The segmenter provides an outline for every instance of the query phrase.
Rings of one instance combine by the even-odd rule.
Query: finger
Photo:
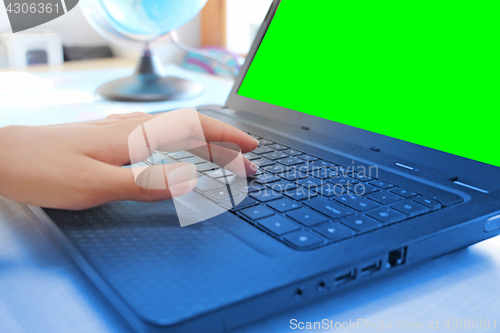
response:
[[[178,110],[154,116],[142,113],[136,113],[137,118],[127,119],[111,124],[104,134],[106,138],[102,138],[103,132],[100,126],[95,128],[104,143],[103,148],[98,150],[92,149],[87,151],[86,155],[98,160],[115,165],[135,164],[146,159],[157,149],[162,151],[171,152],[186,150],[198,147],[199,156],[208,160],[208,150],[206,141],[226,141],[234,143],[244,152],[255,149],[258,145],[258,141],[232,126],[200,114],[193,110]],[[257,169],[246,158],[244,162],[248,170]],[[113,115],[109,117],[124,118],[128,115]],[[149,150],[145,143],[145,131],[147,135]],[[202,154],[199,149],[207,151]]]
[[[210,155],[210,148],[207,142],[212,142],[217,141],[217,146],[214,146],[215,150],[226,142],[225,150],[232,146],[229,150],[233,150],[239,154],[242,151],[253,149],[257,146],[258,142],[247,134],[229,125],[206,116],[200,116],[196,111],[185,109],[183,110],[176,110],[149,120],[133,129],[128,138],[128,144],[131,165],[137,163],[147,158],[156,150],[168,152],[173,152],[185,150],[194,152],[199,156],[208,160]],[[230,154],[223,154],[229,157]]]
[[[195,144],[195,148],[185,150],[188,152],[199,157],[208,162],[211,162],[221,167],[226,168],[231,171],[240,176],[253,175],[258,168],[258,167],[249,160],[243,156],[239,147],[235,144],[222,142],[223,143],[210,142],[212,143],[201,143]],[[154,157],[151,161],[148,156],[147,159],[153,164],[155,164]],[[149,155],[149,152],[144,151],[144,156]],[[176,152],[172,154],[166,153],[170,156],[175,156]],[[176,150],[184,150],[185,146],[181,148]],[[187,163],[192,161],[186,160]],[[253,171],[252,174],[248,172]]]
[[[254,175],[259,168],[258,166],[243,156],[238,146],[234,144],[225,142],[212,142],[208,144],[209,149],[208,150],[209,154],[207,157],[204,149],[193,149],[188,151],[198,156],[232,172],[240,177],[245,177]]]
[[[258,145],[258,141],[244,132],[230,125],[199,113],[190,109],[181,109],[179,110],[171,111],[147,120],[141,119],[133,121],[135,128],[129,129],[131,135],[135,130],[137,138],[147,135],[150,146],[155,149],[161,149],[164,151],[173,151],[172,146],[178,148],[183,145],[187,148],[193,148],[191,141],[206,142],[225,142],[237,144],[243,153],[254,150]]]
[[[242,152],[244,153],[252,151],[257,148],[259,143],[260,142],[246,133],[230,125],[218,120],[199,113],[199,116],[205,137],[207,142],[226,142],[233,143],[239,146]]]

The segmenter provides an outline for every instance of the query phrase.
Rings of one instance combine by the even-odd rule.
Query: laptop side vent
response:
[[[497,215],[497,216],[490,218],[487,221],[484,225],[484,230],[486,233],[498,230],[500,229],[500,215]]]

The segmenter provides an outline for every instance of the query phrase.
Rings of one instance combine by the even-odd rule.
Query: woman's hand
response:
[[[146,189],[137,185],[131,168],[121,168],[130,162],[128,139],[133,130],[156,117],[145,113],[133,113],[121,115],[112,115],[101,121],[44,126],[12,126],[0,128],[0,194],[10,199],[28,204],[46,207],[77,210],[88,208],[109,202],[123,200],[148,201],[157,201],[172,198],[171,189]],[[225,142],[237,144],[243,153],[254,150],[258,146],[258,141],[234,127],[198,113],[201,126],[207,142]],[[183,168],[184,173],[190,167],[186,162],[165,165],[167,175],[176,169]],[[245,159],[244,163],[248,174],[253,174],[257,168],[252,168],[252,163]],[[194,188],[195,182],[189,182],[189,186],[182,187],[180,191],[186,192]],[[195,166],[191,164],[191,170],[195,173]],[[175,195],[181,195],[177,189]],[[168,113],[161,116],[168,118]]]

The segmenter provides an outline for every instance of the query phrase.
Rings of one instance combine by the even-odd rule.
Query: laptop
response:
[[[394,273],[500,234],[500,165],[498,155],[498,99],[487,78],[498,69],[497,59],[488,58],[488,19],[479,19],[495,12],[465,4],[439,5],[426,1],[407,7],[376,4],[363,6],[333,2],[313,3],[289,0],[273,1],[225,105],[199,106],[198,111],[244,130],[261,141],[257,150],[244,155],[261,167],[255,176],[231,184],[249,195],[235,207],[217,195],[232,175],[213,172],[216,167],[194,158],[200,174],[212,173],[190,193],[200,205],[226,207],[226,212],[203,222],[180,227],[173,201],[151,203],[115,202],[81,212],[31,207],[37,216],[47,224],[79,266],[127,322],[138,332],[225,332]],[[467,25],[468,34],[459,29],[464,15],[477,19],[478,24]],[[194,157],[187,151],[168,155],[180,161]]]

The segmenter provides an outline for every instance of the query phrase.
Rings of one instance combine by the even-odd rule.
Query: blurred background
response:
[[[24,63],[15,63],[7,58],[8,52],[12,52],[10,38],[23,38],[22,34],[29,35],[44,31],[47,37],[61,43],[64,48],[63,57],[55,62],[82,60],[110,57],[137,59],[140,52],[128,50],[110,44],[91,27],[84,17],[80,9],[80,5],[66,14],[54,20],[24,32],[12,34],[5,7],[0,4],[0,68],[20,67],[48,62],[47,57],[43,55],[44,50],[31,50],[31,58]],[[269,7],[271,0],[209,0],[202,11],[187,24],[178,29],[179,38],[182,43],[192,47],[210,46],[221,47],[240,55],[246,54]],[[186,53],[167,42],[165,45],[155,50],[163,63],[174,63],[182,65]]]

